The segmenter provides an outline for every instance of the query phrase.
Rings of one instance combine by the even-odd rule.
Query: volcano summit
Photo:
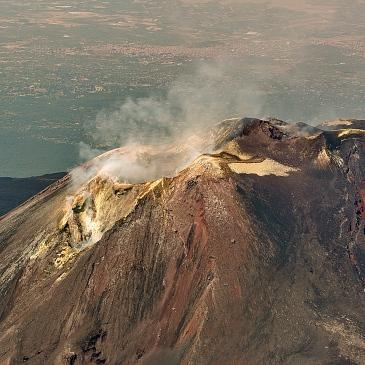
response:
[[[200,155],[179,172],[175,174],[176,161],[187,153],[184,148],[162,152],[143,151],[146,170],[157,161],[164,177],[146,181],[126,181],[91,168],[105,161],[123,161],[126,151],[119,149],[102,156],[82,168],[86,177],[79,185],[68,175],[0,219],[0,364],[7,364],[236,364],[327,364],[365,364],[365,121],[352,120],[324,123],[315,128],[301,123],[295,125],[276,120],[245,119],[225,120],[208,135],[210,153]]]

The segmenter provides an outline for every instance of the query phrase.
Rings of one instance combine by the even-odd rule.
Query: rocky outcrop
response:
[[[210,133],[212,151],[197,158],[180,172],[154,181],[131,183],[96,174],[77,187],[67,177],[0,220],[0,363],[11,364],[287,364],[365,364],[365,307],[364,136],[361,123],[357,122],[356,128],[323,130],[290,125],[278,120],[237,119],[224,122]]]

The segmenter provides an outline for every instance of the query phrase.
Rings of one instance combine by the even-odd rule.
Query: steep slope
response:
[[[125,183],[100,174],[91,176],[81,185],[75,185],[68,176],[0,220],[0,363],[11,364],[284,364],[365,364],[365,234],[364,135],[359,121],[356,130],[311,130],[301,133],[304,127],[293,128],[282,121],[247,119],[223,121],[211,134],[212,153],[202,155],[174,176],[144,183]]]

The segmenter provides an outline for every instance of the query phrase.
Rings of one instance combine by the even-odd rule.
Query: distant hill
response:
[[[59,173],[49,174],[41,176],[25,178],[20,178],[0,177],[0,216],[1,216],[25,201],[45,188],[61,178],[67,173],[61,172]]]

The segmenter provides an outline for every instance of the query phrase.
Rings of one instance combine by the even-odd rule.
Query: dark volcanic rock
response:
[[[9,364],[276,364],[365,364],[365,188],[364,177],[365,139],[358,130],[298,134],[282,122],[246,119],[225,122],[212,133],[217,150],[214,154],[203,155],[174,177],[141,184],[121,184],[98,175],[75,190],[66,178],[0,220],[0,363]]]

